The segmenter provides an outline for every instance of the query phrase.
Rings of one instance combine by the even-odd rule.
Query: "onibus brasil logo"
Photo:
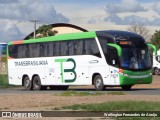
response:
[[[74,59],[70,58],[66,59],[55,59],[55,62],[59,62],[60,64],[60,65],[61,79],[62,83],[70,83],[75,81],[77,77],[77,75],[75,71],[76,65],[76,63]],[[65,63],[66,62],[72,62],[73,63],[73,67],[69,69],[64,69],[63,67],[63,63]],[[64,73],[68,73],[67,72],[73,73],[74,74],[74,78],[72,79],[64,79]]]

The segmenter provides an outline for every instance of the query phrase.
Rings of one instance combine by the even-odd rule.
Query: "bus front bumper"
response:
[[[148,84],[152,83],[152,71],[150,70],[148,71],[138,72],[124,71],[123,75],[121,72],[120,75],[120,85],[128,85],[143,84]]]

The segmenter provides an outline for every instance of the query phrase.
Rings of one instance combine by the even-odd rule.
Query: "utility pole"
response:
[[[39,23],[39,20],[31,20],[29,21],[34,23],[34,36],[33,36],[35,40],[36,36],[36,25],[38,21]]]

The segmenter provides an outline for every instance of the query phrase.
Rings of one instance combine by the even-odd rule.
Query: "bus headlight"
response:
[[[125,77],[128,77],[128,74],[124,74]]]

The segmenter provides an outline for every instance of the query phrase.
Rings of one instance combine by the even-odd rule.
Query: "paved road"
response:
[[[137,95],[160,95],[160,76],[153,75],[155,76],[153,76],[153,80],[152,84],[149,84],[149,86],[145,88],[146,87],[141,88],[139,85],[139,88],[134,88],[134,87],[130,90],[132,91],[123,91],[122,90],[119,86],[119,88],[107,87],[108,88],[104,91],[99,91],[102,92],[106,93],[108,92],[121,91],[124,93],[126,94]],[[4,89],[0,89],[0,95],[3,94],[48,94],[61,93],[65,91],[62,91],[49,90],[37,91],[27,91],[22,87],[19,87],[15,88],[10,88]],[[73,86],[68,88],[70,89],[68,90],[73,90],[79,92],[87,92],[91,93],[96,92],[93,86],[76,86],[78,87]]]
[[[108,88],[104,91],[97,91],[100,92],[105,93],[110,92],[114,92],[121,91],[125,94],[138,95],[160,95],[160,88],[156,88],[154,89],[148,88],[144,89],[134,88],[130,91],[122,91],[122,89],[118,88]],[[27,91],[23,89],[25,88],[17,87],[19,88],[14,88],[0,89],[0,95],[17,94],[54,94],[65,92],[63,91],[47,90],[37,91]],[[88,88],[90,89],[85,88],[81,89],[83,88],[69,88],[69,90],[71,90],[79,92],[88,92],[92,94],[92,93],[97,92],[94,88]]]

